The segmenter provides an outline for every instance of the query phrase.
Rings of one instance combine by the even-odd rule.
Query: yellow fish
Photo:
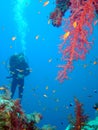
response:
[[[63,36],[64,41],[70,34],[69,30],[68,32],[66,32]]]
[[[45,1],[47,2],[44,2],[43,6],[47,6],[49,3],[49,1]]]
[[[93,64],[96,65],[97,63],[97,61],[94,61]]]
[[[77,24],[77,22],[74,22],[73,25],[74,28],[76,28]]]
[[[63,35],[63,39],[66,40],[66,38],[70,35],[70,31],[68,31]],[[77,22],[74,22],[73,25],[74,28],[76,28],[77,24]]]

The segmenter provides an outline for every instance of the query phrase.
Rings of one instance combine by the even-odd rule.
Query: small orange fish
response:
[[[45,1],[47,2],[44,2],[43,6],[47,6],[49,3],[49,1]]]
[[[16,40],[16,36],[13,36],[12,39],[12,41]]]
[[[94,61],[93,64],[96,65],[97,63],[97,61]]]
[[[37,41],[39,39],[39,35],[38,34],[35,38]]]
[[[64,41],[70,34],[69,30],[68,32],[66,32],[63,36]]]
[[[74,28],[76,28],[77,24],[77,22],[74,22],[73,25]]]

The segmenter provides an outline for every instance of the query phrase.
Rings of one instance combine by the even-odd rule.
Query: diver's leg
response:
[[[12,79],[11,90],[11,98],[13,98],[16,88],[17,84],[17,80],[14,78]]]
[[[24,79],[20,79],[19,86],[19,95],[20,101],[22,99],[24,86]]]

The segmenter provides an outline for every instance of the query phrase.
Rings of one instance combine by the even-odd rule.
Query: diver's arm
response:
[[[30,74],[30,69],[27,63],[25,63],[25,65],[24,76],[26,76]]]
[[[13,76],[6,76],[7,79],[13,78]]]
[[[30,74],[30,68],[26,68],[24,75],[26,76]]]

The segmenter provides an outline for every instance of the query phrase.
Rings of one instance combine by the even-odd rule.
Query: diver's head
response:
[[[20,62],[24,61],[25,60],[24,55],[25,54],[22,53],[18,54],[18,58]]]

